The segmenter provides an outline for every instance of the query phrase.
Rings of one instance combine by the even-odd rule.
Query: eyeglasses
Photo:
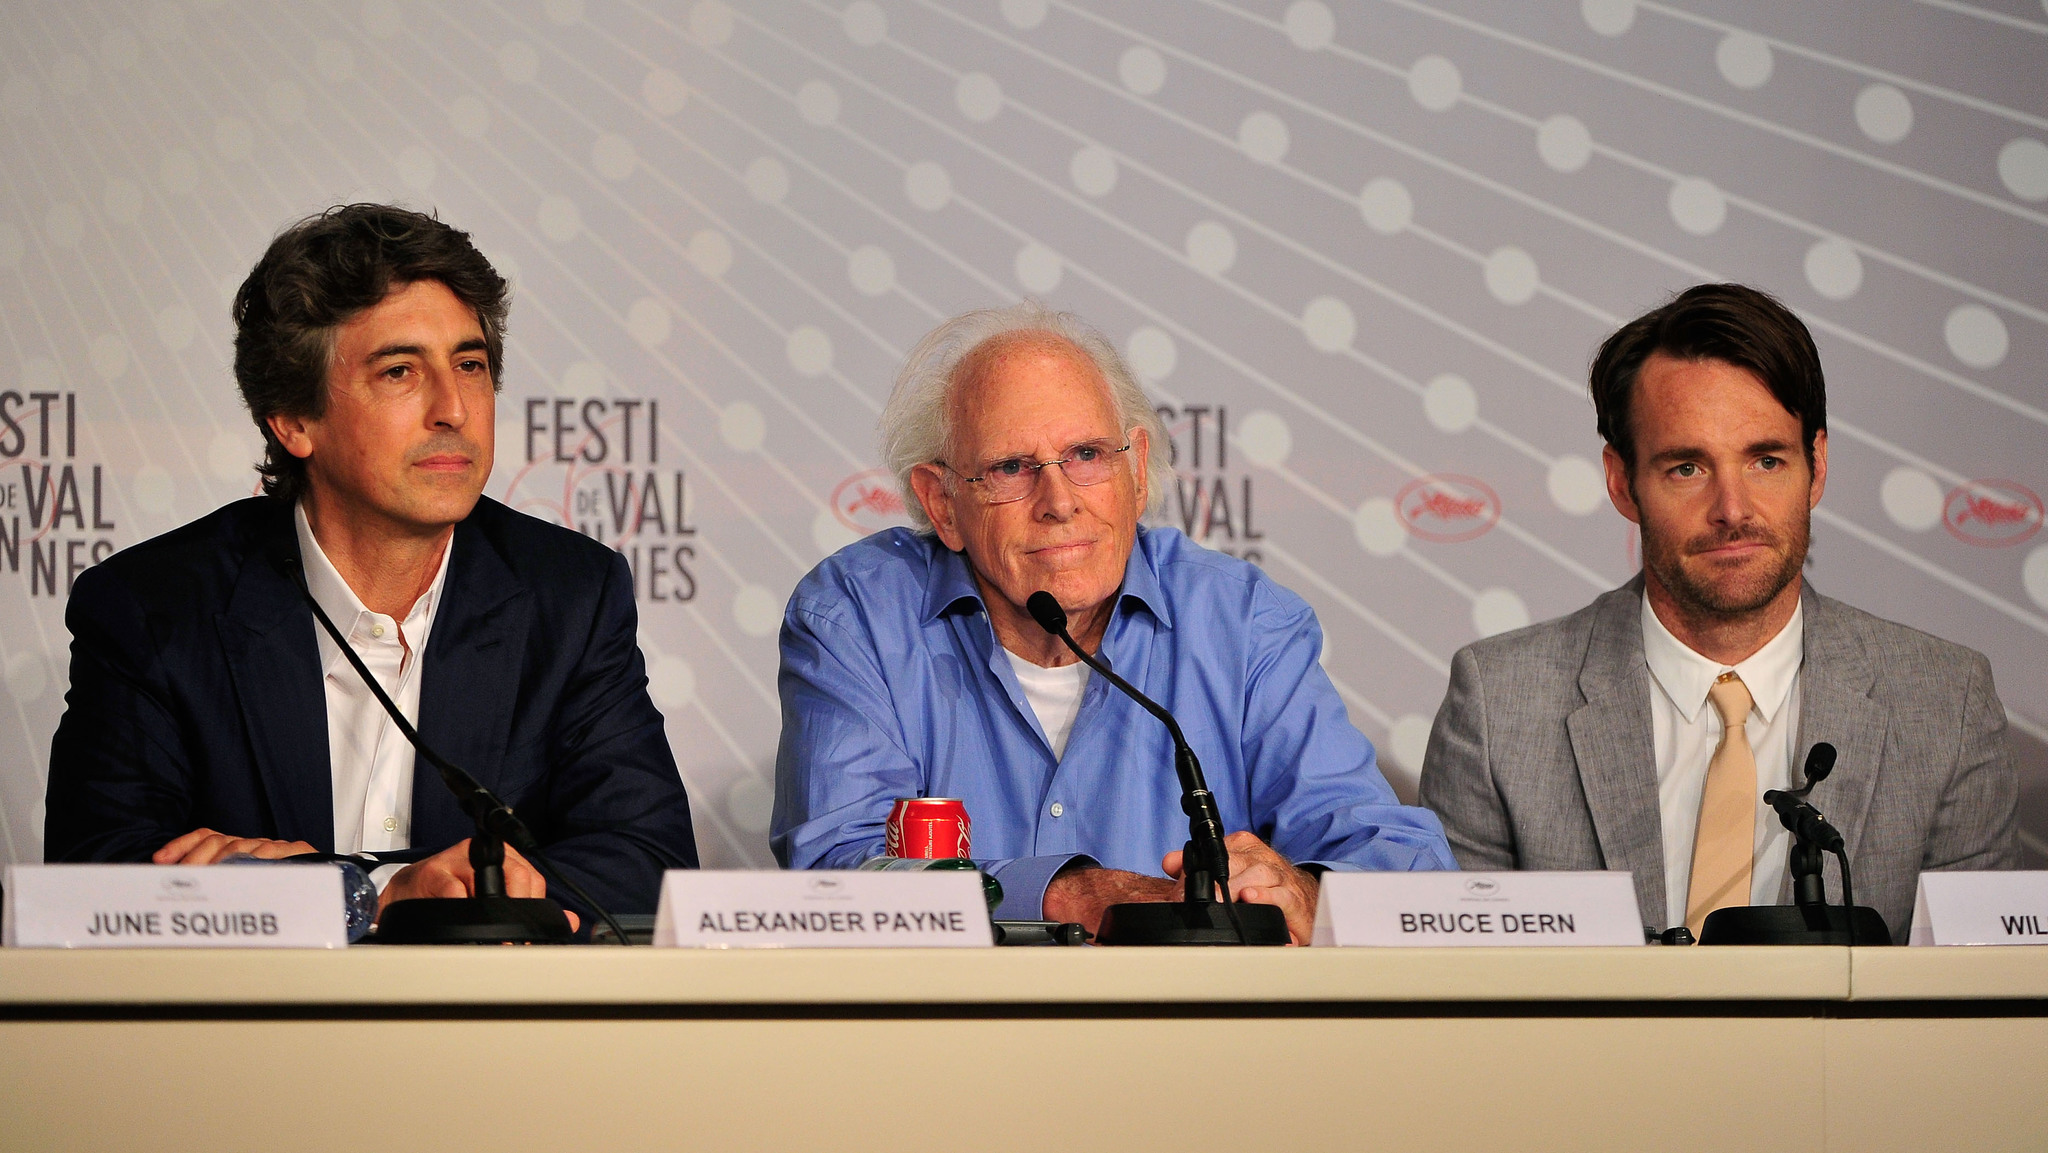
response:
[[[1063,457],[1045,461],[1036,461],[1023,457],[1007,457],[988,464],[980,476],[966,476],[942,460],[935,462],[970,484],[978,484],[984,503],[993,505],[1018,501],[1031,495],[1044,468],[1057,465],[1069,482],[1078,487],[1089,487],[1109,480],[1116,471],[1118,455],[1131,449],[1127,440],[1120,448],[1114,440],[1103,439],[1076,444],[1068,449]]]

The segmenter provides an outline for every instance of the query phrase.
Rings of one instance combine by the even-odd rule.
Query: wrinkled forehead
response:
[[[991,338],[964,357],[954,373],[948,397],[949,437],[954,452],[972,457],[1015,452],[1057,452],[1082,441],[1119,436],[1117,411],[1108,381],[1087,354],[1059,334],[1027,330]]]

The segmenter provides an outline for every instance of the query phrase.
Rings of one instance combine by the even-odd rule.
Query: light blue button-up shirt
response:
[[[939,796],[962,798],[971,817],[973,855],[1005,888],[1002,918],[1039,918],[1045,889],[1057,870],[1080,858],[1153,876],[1188,835],[1165,727],[1100,677],[1089,678],[1064,756],[1056,759],[993,630],[966,561],[930,537],[894,528],[851,545],[821,563],[794,590],[782,629],[779,685],[783,712],[771,845],[787,868],[850,868],[882,852],[885,819],[896,797]],[[1099,655],[1119,674],[1174,713],[1201,762],[1227,831],[1251,830],[1291,860],[1342,869],[1432,870],[1457,868],[1435,814],[1399,803],[1318,662],[1322,635],[1311,607],[1252,565],[1199,546],[1175,529],[1141,529]]]

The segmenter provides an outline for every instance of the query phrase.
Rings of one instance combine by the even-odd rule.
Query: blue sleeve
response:
[[[1303,600],[1265,579],[1254,590],[1243,750],[1254,831],[1290,860],[1340,870],[1449,870],[1457,868],[1438,818],[1426,809],[1401,804],[1379,768],[1372,743],[1351,723],[1335,687],[1319,663],[1321,632],[1312,609]]]
[[[664,718],[649,696],[644,658],[638,646],[638,618],[630,569],[624,555],[611,553],[600,585],[590,634],[558,698],[551,727],[547,774],[538,801],[520,807],[553,865],[574,879],[611,912],[653,912],[665,870],[699,865],[688,797],[667,738]],[[549,896],[589,917],[592,913],[573,894],[550,885]]]
[[[850,603],[822,604],[799,590],[787,610],[780,639],[781,665],[778,682],[783,718],[777,761],[775,801],[770,833],[771,848],[784,868],[851,869],[883,852],[885,820],[895,799],[926,793],[925,771],[907,746],[879,650],[865,628],[851,622]],[[1086,858],[1065,855],[976,861],[1003,884],[1005,898],[997,917],[1033,920],[1042,916],[1044,890],[1056,873],[1068,863]]]
[[[54,734],[46,784],[45,859],[52,862],[99,861],[147,861],[158,847],[193,828],[194,769],[173,707],[170,677],[157,655],[146,615],[131,590],[110,571],[96,566],[80,575],[66,606],[66,625],[72,636],[67,707]]]

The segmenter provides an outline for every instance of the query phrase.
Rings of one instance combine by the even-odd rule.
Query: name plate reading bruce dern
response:
[[[4,920],[0,937],[6,946],[57,948],[342,948],[348,944],[340,870],[330,866],[85,864],[15,865],[6,868]]]
[[[2048,871],[1921,872],[1909,934],[1910,945],[2048,945]]]
[[[1631,874],[1622,872],[1331,872],[1323,875],[1312,941],[1316,945],[1363,946],[1531,946],[1644,945],[1644,937]]]
[[[993,936],[979,872],[969,871],[758,871],[674,870],[664,876],[653,941],[658,946],[741,948],[993,947]]]

